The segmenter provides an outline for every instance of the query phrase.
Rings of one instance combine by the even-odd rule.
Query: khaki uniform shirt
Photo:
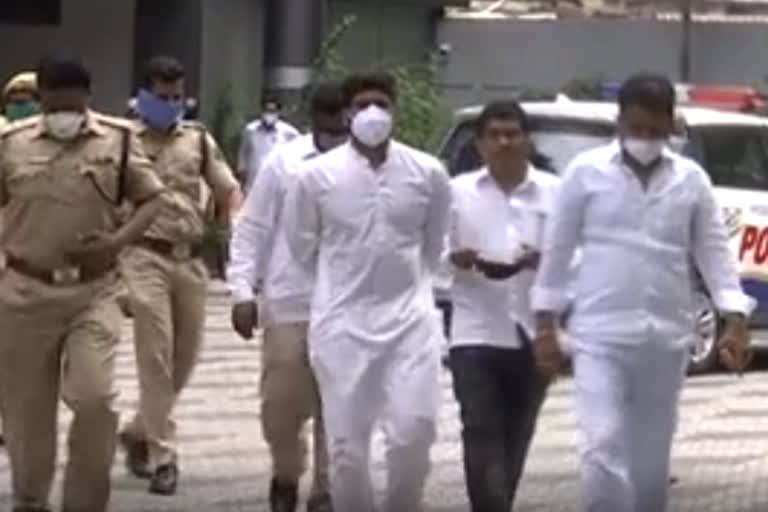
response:
[[[117,228],[117,206],[121,157],[125,130],[132,128],[127,122],[89,111],[81,134],[75,141],[63,142],[49,136],[39,115],[13,124],[0,134],[0,207],[3,211],[5,224],[2,234],[2,247],[10,254],[39,268],[54,269],[68,266],[67,254],[79,245],[79,237],[95,231],[114,232]],[[158,178],[135,133],[131,132],[127,165],[124,171],[124,198],[135,204],[152,198],[165,190]]]
[[[214,140],[201,124],[194,122],[182,122],[169,134],[158,134],[152,131],[141,121],[133,121],[147,154],[154,164],[157,174],[167,187],[168,192],[165,197],[164,206],[157,219],[146,233],[147,237],[161,239],[174,243],[200,243],[205,232],[205,189],[201,186],[204,182],[213,192],[217,198],[239,188],[238,183]],[[204,170],[201,146],[201,138],[203,132],[208,149],[208,161]]]

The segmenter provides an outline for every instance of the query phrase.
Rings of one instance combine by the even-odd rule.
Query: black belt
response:
[[[161,239],[146,237],[142,237],[135,245],[143,248],[170,259],[179,260],[187,260],[201,258],[203,250],[203,243],[173,243],[169,241]]]
[[[97,280],[116,268],[116,264],[111,261],[107,266],[100,268],[88,268],[75,266],[63,267],[55,269],[44,269],[31,264],[23,259],[17,258],[11,255],[7,255],[7,266],[18,273],[50,285],[70,285],[81,284]]]

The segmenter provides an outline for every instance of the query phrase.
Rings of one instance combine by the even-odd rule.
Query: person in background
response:
[[[40,109],[36,73],[34,72],[23,72],[16,75],[9,80],[5,86],[2,93],[2,108],[3,116],[0,116],[0,131],[10,123],[30,117],[39,113]],[[4,444],[4,436],[0,432],[0,446]],[[2,212],[0,212],[0,230],[2,222]]]
[[[387,440],[387,485],[382,512],[413,512],[420,509],[424,485],[430,466],[430,448],[435,439],[440,392],[440,356],[443,340],[439,316],[433,307],[432,274],[440,263],[449,220],[451,194],[448,174],[437,159],[392,139],[396,92],[394,77],[385,73],[352,74],[344,83],[345,104],[350,114],[351,142],[311,160],[290,186],[284,210],[286,240],[293,256],[314,279],[309,336],[309,356],[320,390],[328,444],[331,495],[335,512],[361,512],[375,509],[370,470],[370,453],[373,430],[381,420]]]
[[[513,508],[516,492],[548,382],[540,375],[535,365],[532,343],[535,322],[528,298],[534,279],[544,227],[560,181],[556,175],[538,170],[529,162],[531,149],[526,114],[516,101],[502,101],[486,105],[476,124],[476,143],[486,165],[478,170],[458,176],[452,180],[453,200],[448,248],[450,261],[455,268],[452,292],[454,310],[449,361],[455,394],[460,407],[466,483],[472,512],[508,512]]]
[[[280,118],[282,108],[278,101],[266,97],[262,104],[262,112],[260,118],[248,123],[242,133],[238,155],[237,174],[243,189],[247,194],[264,160],[275,146],[289,141],[299,136],[298,130],[290,124]]]
[[[235,303],[232,312],[233,327],[244,339],[251,339],[255,328],[261,323],[264,327],[262,354],[262,430],[271,451],[273,466],[273,478],[270,491],[270,502],[273,512],[293,512],[296,508],[299,480],[303,471],[306,446],[302,430],[307,420],[314,416],[314,477],[307,512],[331,512],[328,486],[327,453],[318,390],[308,357],[307,337],[313,277],[293,261],[285,239],[283,221],[285,217],[284,201],[289,182],[312,159],[345,142],[348,134],[342,90],[339,84],[326,83],[315,86],[310,98],[311,131],[277,148],[268,156],[247,197],[233,232],[228,279]],[[254,301],[254,289],[262,279],[264,284],[261,294],[260,316]]]
[[[3,116],[7,122],[11,122],[18,121],[37,114],[40,112],[40,107],[37,83],[37,78],[35,72],[22,72],[11,78],[4,87],[2,94],[2,108]]]
[[[146,230],[162,206],[164,188],[128,122],[100,114],[87,107],[91,91],[91,73],[76,59],[68,57],[44,58],[36,69],[43,115],[14,123],[0,135],[0,204],[5,218],[0,255],[0,389],[14,391],[0,394],[10,464],[14,512],[49,511],[49,495],[55,474],[59,402],[61,398],[73,413],[69,434],[61,511],[106,512],[110,496],[110,477],[117,439],[118,415],[114,407],[117,391],[113,378],[123,319],[115,300],[121,286],[116,256]],[[132,215],[118,226],[115,213],[124,200],[133,204]]]
[[[179,472],[175,424],[172,417],[173,408],[192,374],[202,346],[208,278],[202,255],[202,243],[205,226],[200,181],[205,180],[224,215],[222,222],[227,223],[239,209],[241,196],[238,184],[211,135],[200,123],[183,121],[185,72],[180,62],[173,57],[157,56],[147,63],[137,103],[138,120],[132,123],[160,178],[168,186],[168,199],[147,232],[133,244],[123,261],[123,268],[130,297],[134,328],[134,342],[140,389],[138,409],[133,419],[122,431],[120,439],[125,450],[128,469],[138,478],[149,478],[149,492],[164,495],[174,494],[177,488]]]
[[[576,408],[581,434],[581,473],[586,508],[592,512],[665,512],[667,505],[670,453],[677,421],[678,401],[688,363],[689,347],[695,333],[694,282],[692,258],[725,324],[717,346],[723,364],[731,370],[742,371],[750,361],[748,318],[756,304],[741,288],[736,258],[730,248],[728,234],[708,175],[696,162],[668,149],[667,144],[674,125],[675,89],[666,77],[641,72],[625,81],[618,94],[618,140],[577,156],[566,171],[551,215],[531,302],[537,314],[535,349],[541,371],[553,377],[564,362],[559,340],[558,317],[570,301],[574,303],[568,326],[573,365]],[[567,287],[572,257],[578,248],[582,255],[572,298]]]

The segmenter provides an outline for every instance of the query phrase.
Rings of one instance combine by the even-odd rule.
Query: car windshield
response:
[[[715,126],[693,126],[688,129],[688,144],[684,151],[702,165],[710,175],[714,185],[734,188],[768,190],[768,127],[735,125],[719,125]],[[536,152],[532,160],[538,167],[561,174],[573,158],[581,152],[609,142],[614,136],[614,126],[610,123],[530,116],[530,136]],[[465,121],[457,127],[447,141],[441,152],[452,176],[479,168],[482,162],[473,142],[474,126],[473,121]]]
[[[535,151],[532,161],[537,167],[557,173],[561,173],[572,159],[581,152],[609,142],[614,134],[614,126],[608,124],[540,117],[529,117],[530,135]],[[465,121],[455,130],[444,146],[441,155],[448,165],[450,173],[453,176],[481,167],[482,162],[474,144],[474,124],[470,121]]]
[[[692,135],[690,153],[709,173],[715,185],[734,188],[768,190],[768,128],[747,126],[717,126],[715,127],[695,127],[690,130]]]

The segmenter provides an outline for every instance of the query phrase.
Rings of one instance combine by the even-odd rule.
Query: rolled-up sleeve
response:
[[[574,269],[574,256],[582,240],[583,218],[587,195],[582,179],[583,175],[591,170],[582,164],[574,164],[567,170],[556,195],[551,213],[546,222],[541,261],[531,296],[532,307],[535,311],[564,312],[572,298],[571,293]]]
[[[431,193],[424,230],[423,249],[424,260],[431,273],[435,273],[439,271],[444,251],[447,234],[449,229],[452,198],[452,190],[449,176],[441,164],[433,170],[431,177],[432,184]]]
[[[266,161],[249,192],[242,208],[236,219],[230,244],[230,263],[227,270],[227,279],[232,296],[237,303],[253,299],[253,290],[257,281],[263,279],[274,239],[280,207],[283,199],[281,159],[279,154],[275,154]]]
[[[316,266],[321,234],[321,218],[316,193],[312,185],[312,170],[304,169],[288,181],[284,215],[286,242],[293,257],[309,274],[314,274]]]
[[[714,190],[708,177],[702,171],[700,188],[692,222],[692,250],[695,263],[718,310],[724,313],[739,313],[750,316],[756,306],[756,300],[744,293],[740,283],[738,264],[736,257],[730,247],[728,234],[721,210],[714,195]]]

